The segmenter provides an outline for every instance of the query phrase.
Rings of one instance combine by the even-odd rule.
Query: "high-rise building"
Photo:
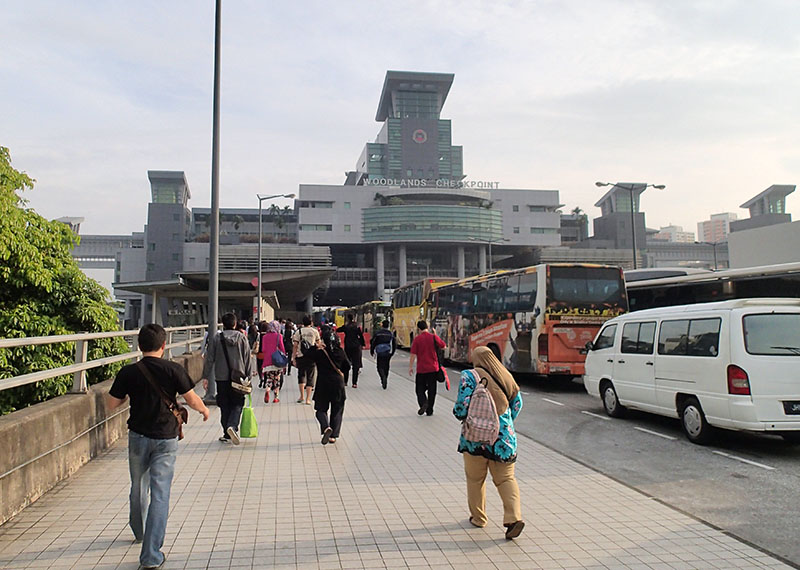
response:
[[[727,241],[730,230],[730,223],[737,220],[737,214],[733,213],[720,213],[711,215],[709,220],[704,221],[697,223],[697,241],[709,243],[721,243]]]
[[[695,243],[695,237],[694,233],[684,231],[681,226],[669,225],[670,226],[661,227],[658,232],[653,235],[651,239],[670,242],[673,243]]]

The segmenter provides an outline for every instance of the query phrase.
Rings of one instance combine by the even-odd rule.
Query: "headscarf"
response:
[[[511,374],[496,357],[490,347],[480,346],[474,349],[471,356],[472,362],[479,377],[487,379],[487,388],[494,399],[498,414],[502,415],[509,406],[509,400],[513,400],[519,391],[519,387]]]
[[[269,333],[276,333],[280,331],[280,324],[277,320],[273,320],[266,323],[266,332]]]

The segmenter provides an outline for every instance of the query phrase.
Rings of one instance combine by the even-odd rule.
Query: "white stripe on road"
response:
[[[775,468],[770,466],[753,461],[743,458],[732,455],[719,451],[714,450],[712,453],[732,459],[748,464],[762,468],[768,470],[775,470]]]
[[[564,404],[557,401],[546,398],[542,398],[542,400],[552,404],[560,406],[564,406]]]
[[[581,411],[581,413],[600,419],[605,421],[609,421],[612,419],[611,418],[597,414],[587,411]]]
[[[645,428],[634,426],[634,429],[653,435],[666,439],[675,441],[677,438],[675,437],[659,433]]]

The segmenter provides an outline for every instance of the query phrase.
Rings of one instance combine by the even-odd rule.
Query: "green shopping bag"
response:
[[[252,399],[250,394],[247,394],[248,402],[247,406],[244,407],[242,413],[240,429],[240,437],[245,438],[256,438],[258,435],[258,428],[253,408],[252,407]]]

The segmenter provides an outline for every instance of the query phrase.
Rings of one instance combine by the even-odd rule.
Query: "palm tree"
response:
[[[273,203],[270,207],[268,211],[269,218],[273,225],[273,235],[276,239],[274,240],[277,241],[277,234],[274,230],[276,227],[280,229],[282,226],[282,221],[280,221],[281,216],[281,212],[280,208],[277,204]]]

